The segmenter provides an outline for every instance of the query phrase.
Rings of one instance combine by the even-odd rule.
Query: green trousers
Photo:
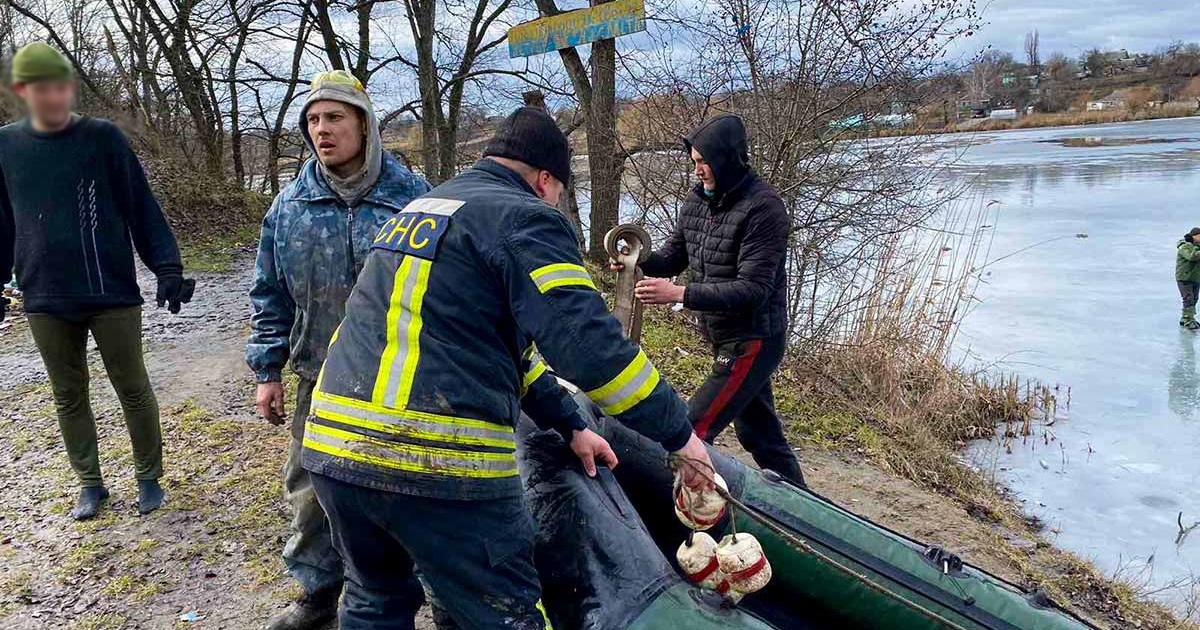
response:
[[[95,420],[90,402],[89,372],[86,353],[88,333],[94,338],[110,381],[122,406],[126,425],[131,438],[136,478],[141,481],[162,477],[162,446],[158,404],[143,361],[141,328],[142,310],[137,306],[112,309],[69,317],[32,313],[28,314],[29,326],[42,357],[50,380],[63,440],[73,469],[84,487],[102,485]]]

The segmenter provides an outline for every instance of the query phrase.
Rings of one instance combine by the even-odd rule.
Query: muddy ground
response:
[[[259,628],[297,592],[278,557],[289,527],[279,477],[288,433],[256,418],[252,409],[253,382],[242,360],[249,313],[250,261],[244,260],[223,274],[199,274],[196,297],[178,317],[147,304],[144,326],[147,363],[162,407],[166,462],[167,507],[147,517],[137,516],[130,450],[119,406],[93,351],[93,400],[106,482],[114,497],[99,519],[76,524],[67,515],[77,489],[61,445],[46,376],[23,319],[18,313],[0,325],[0,538],[0,627],[8,630],[75,629],[81,630],[195,628],[242,630]],[[1010,578],[1019,578],[1001,548],[1031,548],[1037,544],[978,520],[953,501],[878,470],[856,456],[804,450],[805,472],[814,488],[858,512],[908,534],[952,548],[976,564]],[[151,291],[154,279],[144,275],[141,286]],[[181,616],[195,612],[196,621],[181,621]]]

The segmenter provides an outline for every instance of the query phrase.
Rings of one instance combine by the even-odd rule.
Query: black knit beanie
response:
[[[482,155],[509,158],[549,172],[565,185],[570,177],[570,148],[566,137],[553,119],[543,109],[526,106],[517,109],[500,124],[494,136],[485,147]]]

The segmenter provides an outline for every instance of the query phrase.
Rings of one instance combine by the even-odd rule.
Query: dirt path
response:
[[[195,628],[242,630],[257,628],[297,593],[278,556],[287,534],[287,510],[281,498],[280,475],[288,434],[257,419],[252,408],[253,385],[242,358],[249,313],[250,261],[241,261],[227,274],[199,274],[196,299],[177,317],[149,306],[145,312],[146,357],[163,412],[168,507],[147,517],[137,516],[130,450],[119,406],[93,351],[93,394],[104,472],[114,499],[98,520],[76,524],[67,516],[76,486],[63,452],[44,370],[20,314],[0,325],[0,479],[6,485],[0,495],[0,627],[9,630],[75,629],[84,630]],[[811,486],[851,509],[908,534],[951,548],[982,567],[1020,582],[1012,550],[1036,556],[1038,541],[1025,540],[974,517],[953,501],[885,473],[858,458],[808,450],[801,454]],[[179,616],[194,612],[198,621],[182,622]],[[152,278],[144,276],[142,287],[154,287]],[[736,452],[736,444],[728,439],[723,445]],[[421,629],[433,627],[423,618]]]
[[[137,516],[130,449],[119,406],[93,347],[93,398],[106,483],[113,494],[110,506],[94,522],[76,523],[67,516],[76,488],[61,445],[45,373],[22,316],[9,317],[0,330],[0,477],[6,484],[0,496],[0,627],[9,630],[57,629],[102,630],[125,628],[152,629],[186,627],[240,630],[258,628],[297,592],[278,557],[287,533],[287,509],[281,498],[280,474],[288,434],[257,419],[252,408],[253,385],[242,356],[248,326],[251,261],[243,260],[229,274],[199,274],[195,299],[176,317],[147,303],[144,325],[146,357],[163,414],[168,507],[147,517]],[[153,290],[153,278],[143,273],[142,288]],[[196,611],[197,622],[180,622],[180,616]]]

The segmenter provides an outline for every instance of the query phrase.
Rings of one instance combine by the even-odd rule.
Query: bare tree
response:
[[[1038,31],[1035,30],[1026,34],[1024,46],[1024,51],[1031,75],[1040,75],[1041,68],[1040,47],[1040,39]]]
[[[664,44],[652,52],[629,53],[621,62],[637,80],[630,87],[640,96],[622,111],[622,140],[630,151],[628,186],[651,233],[661,237],[672,223],[681,198],[691,189],[684,155],[654,150],[678,145],[676,139],[715,113],[730,112],[743,116],[749,131],[751,160],[756,170],[775,186],[788,207],[792,223],[789,261],[791,320],[795,338],[814,342],[846,339],[879,286],[907,263],[890,255],[899,239],[925,225],[956,198],[960,190],[937,183],[938,170],[918,167],[930,148],[928,139],[873,139],[841,121],[856,120],[869,128],[880,115],[942,106],[945,97],[937,91],[916,89],[919,83],[941,71],[945,48],[977,27],[979,18],[971,2],[940,3],[935,9],[918,8],[900,0],[877,0],[865,3],[805,2],[798,0],[718,0],[716,11],[700,14],[667,4],[655,8],[665,28],[651,34]],[[978,91],[996,76],[990,68]]]
[[[1012,65],[1011,55],[994,50],[983,53],[971,66],[970,71],[966,78],[966,86],[970,98],[981,101],[995,96],[998,89],[1005,70]]]
[[[419,114],[422,134],[422,160],[425,174],[431,181],[440,182],[452,177],[458,169],[458,132],[463,112],[465,96],[470,85],[505,71],[495,66],[491,54],[507,37],[494,28],[510,6],[511,0],[405,0],[409,24],[416,46],[416,63],[398,55],[404,63],[416,69],[420,96],[418,113],[410,104],[409,109]],[[446,19],[438,23],[439,7]]]
[[[619,153],[616,130],[616,40],[608,39],[591,43],[591,56],[586,65],[574,46],[558,51],[574,90],[574,95],[585,118],[591,193],[589,233],[587,256],[594,261],[603,261],[607,256],[604,249],[603,237],[607,230],[619,222],[620,192],[625,157]],[[555,0],[535,0],[540,14],[544,16],[557,15],[560,11]],[[593,6],[610,0],[595,0]]]

